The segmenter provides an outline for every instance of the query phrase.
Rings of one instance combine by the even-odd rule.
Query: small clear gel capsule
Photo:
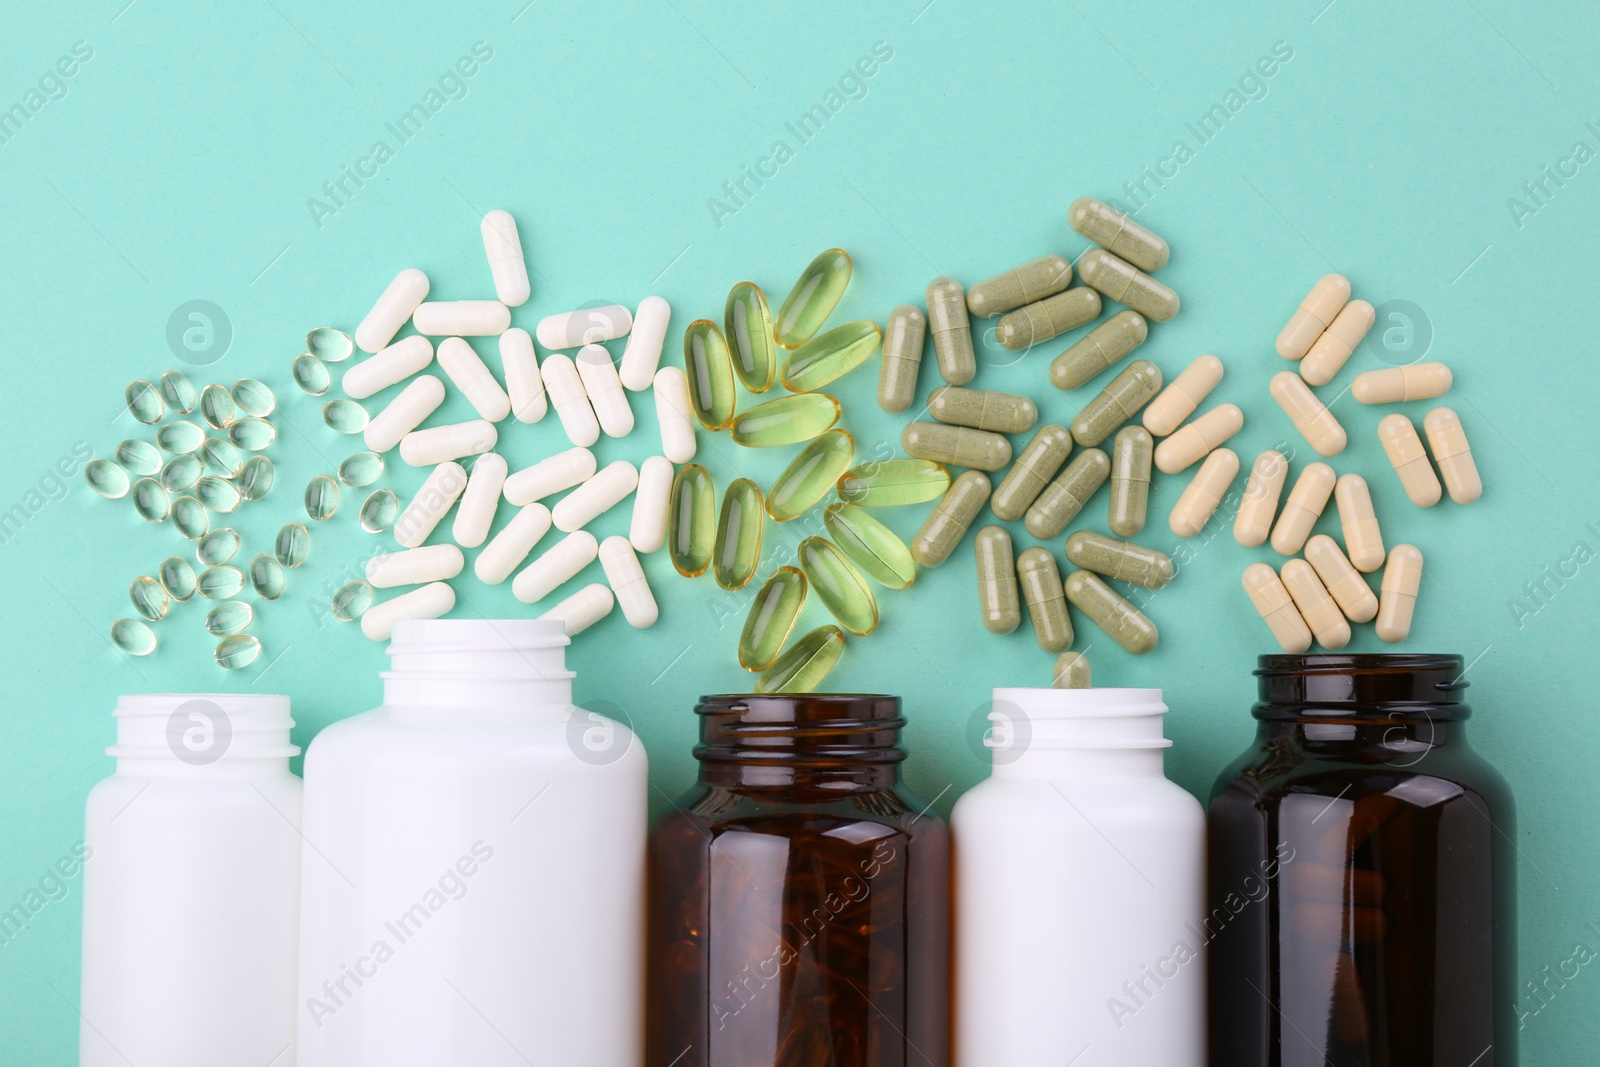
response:
[[[775,479],[766,495],[765,504],[769,516],[777,522],[790,521],[805,513],[832,490],[839,477],[849,468],[854,456],[855,446],[854,439],[847,431],[835,428],[826,431],[806,445]]]
[[[773,336],[770,311],[763,291],[753,283],[747,281],[735,284],[726,298],[724,312],[724,334],[729,346],[734,372],[747,390],[755,395],[766,392],[773,383],[777,368],[776,345]],[[636,317],[635,337],[640,332]]]

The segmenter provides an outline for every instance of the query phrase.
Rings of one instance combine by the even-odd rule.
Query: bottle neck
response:
[[[1262,722],[1318,724],[1324,727],[1388,727],[1405,723],[1430,724],[1465,721],[1472,712],[1461,697],[1468,684],[1463,678],[1463,660],[1459,655],[1365,653],[1361,654],[1274,655],[1260,656],[1256,672],[1259,699],[1251,713]],[[1310,730],[1310,736],[1335,736],[1327,730]]]
[[[806,802],[819,802],[850,793],[894,788],[899,783],[899,765],[906,754],[897,741],[904,722],[897,696],[813,694],[804,696],[724,695],[703,697],[695,710],[701,718],[701,740],[695,749],[702,783],[730,788],[799,791]]]
[[[1006,688],[995,689],[985,744],[990,750],[994,778],[1001,779],[1070,779],[1093,778],[1164,779],[1164,752],[1172,743],[1163,736],[1163,717],[1167,710],[1158,689],[1062,689]]]
[[[106,753],[117,759],[117,773],[145,777],[155,776],[225,778],[268,777],[288,773],[288,759],[301,751],[289,741],[293,725],[287,696],[275,695],[209,693],[205,694],[149,694],[121,696],[114,714],[117,722],[117,741]]]
[[[389,649],[391,669],[383,673],[385,706],[395,715],[442,716],[491,721],[565,718],[571,707],[573,673],[565,669],[564,654],[568,642],[559,620],[403,620],[396,623]]]

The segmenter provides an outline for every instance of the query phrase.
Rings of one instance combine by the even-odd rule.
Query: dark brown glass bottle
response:
[[[901,711],[899,697],[822,694],[798,696],[707,696],[700,701],[699,782],[659,819],[650,836],[646,1064],[657,1067],[948,1067],[949,845],[946,824],[899,783]]]
[[[1516,1065],[1514,808],[1508,786],[1467,744],[1462,659],[1452,655],[1334,654],[1260,656],[1257,743],[1218,778],[1209,807],[1210,886],[1206,927],[1211,969],[1211,1064],[1217,1067],[1508,1067]]]

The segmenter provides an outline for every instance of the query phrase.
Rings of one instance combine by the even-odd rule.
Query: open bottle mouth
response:
[[[898,745],[900,730],[905,724],[900,697],[870,694],[818,694],[790,695],[725,694],[703,696],[695,709],[701,717],[701,738],[693,753],[701,761],[809,763],[887,763],[903,761],[905,753]]]
[[[1387,653],[1330,653],[1326,654],[1276,654],[1259,656],[1257,670],[1259,702],[1253,711],[1258,719],[1293,718],[1317,714],[1390,716],[1409,712],[1464,718],[1471,712],[1461,696],[1470,683],[1465,680],[1463,657],[1453,654]]]

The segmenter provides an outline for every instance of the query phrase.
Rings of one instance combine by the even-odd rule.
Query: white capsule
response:
[[[361,617],[361,627],[365,636],[377,642],[391,638],[393,624],[398,620],[435,619],[447,614],[455,605],[456,598],[453,588],[444,582],[434,582],[369,607]]]
[[[474,462],[467,485],[462,495],[452,530],[452,537],[459,546],[473,549],[483,544],[493,523],[507,473],[507,461],[497,453],[489,452],[478,457]]]
[[[659,609],[637,555],[628,538],[620,536],[610,536],[602,542],[599,549],[599,561],[628,623],[635,628],[642,629],[653,625],[659,617]]]
[[[497,296],[500,302],[510,307],[521,306],[530,296],[530,285],[522,246],[516,222],[510,214],[503,210],[494,210],[487,213],[482,220],[480,229]]]
[[[578,530],[567,535],[516,575],[512,585],[513,595],[523,603],[536,603],[595,560],[598,552],[598,540],[586,530]]]
[[[492,423],[506,418],[511,408],[509,398],[484,362],[466,341],[459,337],[448,337],[439,343],[437,356],[439,365],[482,418]]]
[[[412,466],[432,466],[440,463],[486,452],[495,447],[499,435],[493,424],[483,420],[472,420],[465,422],[441,425],[408,433],[400,442],[400,454],[403,461]]]
[[[464,567],[464,556],[460,548],[452,544],[438,544],[377,555],[368,560],[365,569],[365,580],[375,588],[386,588],[422,584],[450,579],[460,574]]]
[[[539,422],[548,412],[548,403],[532,339],[526,331],[519,327],[512,327],[498,338],[504,376],[512,413],[518,421],[529,424]]]
[[[411,382],[371,419],[364,432],[364,440],[368,449],[381,454],[391,450],[438,408],[444,402],[446,391],[443,382],[433,375],[422,375]]]
[[[513,505],[526,505],[582,483],[593,477],[598,467],[594,454],[588,448],[576,447],[561,452],[509,476],[503,490],[506,500]]]
[[[467,480],[466,471],[456,462],[444,462],[433,470],[392,527],[396,542],[404,547],[413,548],[422,545],[464,490]]]
[[[659,550],[663,545],[669,517],[671,484],[674,477],[673,464],[662,456],[650,456],[640,466],[629,532],[629,540],[636,552],[648,554]]]
[[[654,379],[653,388],[664,457],[673,463],[687,463],[695,457],[697,444],[691,409],[689,387],[686,373],[681,367],[670,366],[659,369]]]
[[[495,585],[505,580],[523,561],[534,546],[551,527],[550,510],[544,505],[537,502],[524,506],[476,557],[474,569],[478,579],[486,584]]]
[[[665,299],[654,295],[643,298],[634,314],[632,327],[620,364],[620,382],[630,391],[642,391],[650,387],[659,366],[664,340],[670,317],[670,306]]]
[[[369,397],[423,370],[432,363],[434,356],[433,344],[422,335],[412,335],[398,341],[348,369],[342,377],[342,388],[347,395],[356,399]]]
[[[601,345],[585,345],[576,356],[575,364],[586,394],[603,431],[610,437],[617,438],[627,436],[634,429],[634,418],[609,351]]]
[[[571,357],[556,352],[545,359],[542,372],[550,403],[554,406],[564,431],[573,444],[582,447],[593,445],[600,437],[600,426]]]
[[[632,315],[623,305],[612,304],[600,307],[580,309],[546,316],[536,325],[536,336],[540,344],[547,348],[556,349],[576,348],[582,345],[607,341],[626,335],[632,327]]]
[[[376,353],[385,347],[425,299],[429,291],[429,280],[423,272],[415,268],[401,270],[385,289],[357,327],[354,338],[360,348],[369,353]]]
[[[510,325],[510,310],[498,300],[458,300],[425,302],[419,305],[412,314],[413,325],[418,332],[432,336],[494,336],[504,332]]]
[[[632,493],[638,485],[638,469],[628,460],[618,460],[611,463],[556,504],[552,509],[553,523],[559,530],[569,532],[581,529]]]
[[[581,633],[610,614],[615,602],[612,592],[606,585],[595,583],[582,588],[539,617],[543,619],[559,619],[563,621],[565,636],[572,637]]]

